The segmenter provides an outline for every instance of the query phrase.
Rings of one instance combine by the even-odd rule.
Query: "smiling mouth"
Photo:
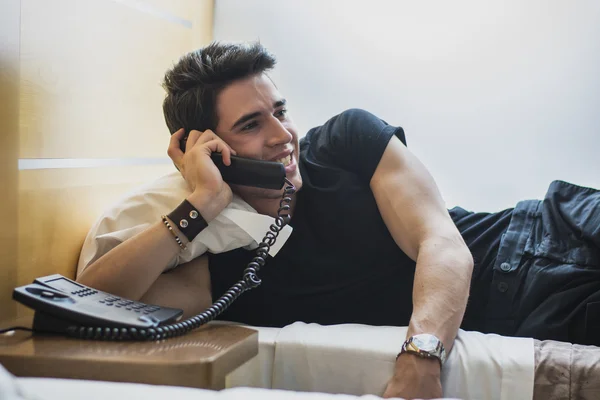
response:
[[[280,159],[274,160],[277,162],[284,164],[284,166],[288,166],[291,162],[291,158],[292,156],[291,154],[286,157]]]

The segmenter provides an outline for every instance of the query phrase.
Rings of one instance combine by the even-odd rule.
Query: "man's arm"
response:
[[[119,244],[90,265],[77,277],[77,281],[85,285],[122,297],[134,300],[140,299],[163,273],[171,259],[181,250],[171,234],[163,223],[159,220],[147,229]],[[185,236],[178,233],[179,237],[185,240]],[[170,223],[176,229],[176,224]]]
[[[161,275],[144,295],[141,299],[143,303],[154,304],[166,307],[180,308],[184,310],[183,318],[187,318],[195,315],[207,309],[212,303],[210,274],[208,267],[208,257],[203,255],[187,263],[182,264],[175,269]]]
[[[170,261],[181,249],[167,228],[157,215],[157,222],[133,237],[116,246],[86,268],[76,280],[80,283],[103,291],[134,300],[140,300],[162,275]],[[186,180],[192,192],[187,199],[199,212],[207,222],[211,221],[231,202],[232,192],[228,185],[223,182],[221,175],[209,156],[216,150],[222,153],[226,164],[230,163],[229,156],[232,151],[225,142],[220,139],[211,131],[200,132],[193,130],[189,133],[185,155],[180,148],[180,142],[185,132],[181,129],[171,136],[168,153]],[[179,230],[172,220],[170,224],[184,245],[188,244],[186,237]]]
[[[119,296],[165,307],[181,308],[184,312],[184,318],[195,315],[203,311],[212,304],[210,275],[208,267],[208,257],[203,255],[183,264],[172,270],[164,272],[165,267],[171,256],[180,250],[173,238],[161,222],[158,226],[150,228],[116,247],[103,257],[107,257],[94,274],[86,274],[87,269],[76,281]]]
[[[451,349],[465,312],[470,285],[473,263],[472,255],[450,217],[436,185],[433,179],[422,163],[394,136],[390,141],[374,174],[370,183],[380,212],[389,230],[399,247],[416,262],[416,268],[413,291],[413,311],[408,330],[408,336],[423,333],[433,334],[442,341],[448,353]],[[407,355],[398,358],[396,366],[396,375],[409,365],[420,370],[426,374],[436,369],[440,372],[436,362]]]

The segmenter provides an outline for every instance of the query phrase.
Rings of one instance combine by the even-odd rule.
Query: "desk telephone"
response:
[[[277,216],[270,228],[256,250],[256,255],[244,270],[243,277],[205,311],[183,321],[179,321],[183,312],[179,309],[160,307],[122,298],[88,287],[57,274],[38,278],[31,284],[13,289],[13,299],[35,310],[32,331],[36,332],[66,334],[68,336],[85,339],[108,340],[157,340],[180,336],[214,319],[244,292],[258,286],[261,282],[257,275],[258,271],[265,264],[269,249],[274,244],[281,229],[289,222],[290,196],[295,193],[295,186],[286,178],[284,165],[277,162],[263,161],[231,156],[231,166],[224,166],[220,153],[213,153],[211,157],[221,172],[224,182],[270,189],[280,189],[285,186]],[[0,333],[14,329],[10,328],[0,331]]]

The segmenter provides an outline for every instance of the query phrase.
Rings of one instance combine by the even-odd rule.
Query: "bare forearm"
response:
[[[208,267],[208,260],[206,254],[186,263],[182,264],[167,273],[161,274],[144,295],[142,296],[141,301],[145,303],[154,304],[166,307],[181,308],[184,312],[183,318],[187,318],[203,311],[212,304],[210,273]]]
[[[120,296],[136,300],[141,298],[151,286],[164,271],[169,262],[180,249],[174,238],[162,222],[158,221],[146,230],[122,243],[104,255],[84,270],[77,280],[85,285]]]
[[[473,266],[473,259],[468,249],[459,237],[452,238],[436,237],[430,239],[423,243],[419,251],[413,289],[413,314],[409,325],[408,336],[423,333],[428,333],[437,336],[443,343],[448,353],[451,348],[465,313]]]

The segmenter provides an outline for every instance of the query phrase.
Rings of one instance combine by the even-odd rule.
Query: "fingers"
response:
[[[231,156],[232,152],[235,154],[233,150],[222,140],[217,138],[204,143],[205,148],[206,148],[211,152],[218,152],[222,154],[223,163],[227,166],[231,165]]]
[[[219,137],[211,130],[206,130],[196,139],[195,144],[199,145],[203,145],[206,147],[208,143],[211,143],[210,148],[211,152],[218,152],[222,153],[223,159],[224,164],[229,166],[231,162],[230,158],[231,154],[236,155],[236,152],[224,141]],[[219,143],[216,145],[214,142]]]
[[[201,133],[197,131],[199,135],[196,140],[197,140],[197,143],[202,144],[216,139],[222,141],[214,132],[210,130],[207,130]]]
[[[236,152],[224,141],[216,135],[213,131],[209,130],[202,132],[192,129],[187,137],[185,148],[186,153],[196,146],[203,146],[210,151],[208,153],[210,156],[210,152],[218,152],[222,153],[224,164],[228,166],[231,164],[231,154],[236,155]],[[180,147],[180,142],[185,136],[185,132],[183,128],[181,128],[172,135],[169,143],[169,147],[167,153],[177,166],[181,165],[182,159],[184,154]]]
[[[197,130],[191,130],[189,133],[186,144],[186,152],[194,146],[203,133]],[[204,131],[207,132],[209,131]]]
[[[176,166],[179,166],[182,158],[183,157],[183,153],[180,148],[180,142],[184,135],[184,129],[182,128],[172,134],[170,139],[169,144],[167,151],[168,156],[172,159]]]

